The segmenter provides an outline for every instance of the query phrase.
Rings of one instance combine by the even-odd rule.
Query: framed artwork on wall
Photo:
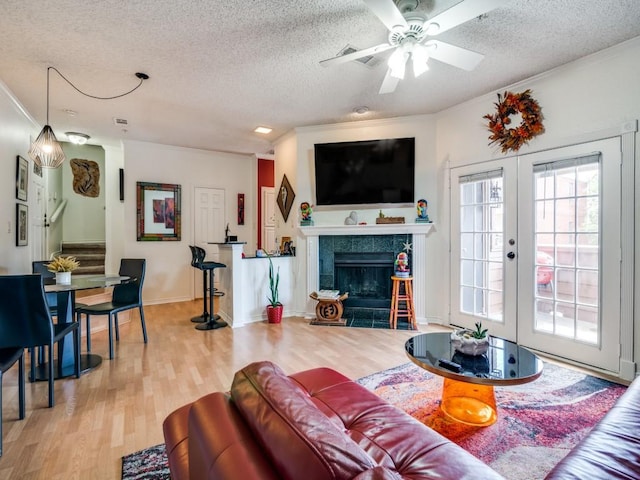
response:
[[[28,187],[28,170],[29,164],[27,160],[21,156],[17,156],[16,167],[16,197],[18,200],[27,201]]]
[[[237,208],[237,224],[240,225],[244,225],[244,221],[245,199],[245,195],[242,193],[238,193]]]
[[[181,186],[172,184],[136,182],[137,197],[136,201],[137,209],[137,241],[181,241]]]
[[[28,208],[26,204],[16,203],[16,246],[26,246],[28,243]]]
[[[288,219],[289,214],[295,198],[295,193],[285,174],[279,189],[277,193],[277,204],[282,214],[285,221],[285,223]]]

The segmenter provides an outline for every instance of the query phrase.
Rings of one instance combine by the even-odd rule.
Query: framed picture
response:
[[[244,223],[245,195],[242,193],[238,193],[237,206],[237,224],[240,225],[244,225]]]
[[[137,182],[137,198],[136,202],[137,208],[137,241],[181,241],[181,185]]]
[[[295,198],[295,193],[288,180],[285,174],[277,194],[277,204],[282,214],[285,221],[285,223],[288,219],[289,214]]]
[[[28,170],[29,164],[27,160],[21,156],[17,156],[16,169],[16,197],[18,200],[27,201],[28,185]]]
[[[28,209],[27,205],[22,204],[18,203],[16,206],[16,246],[26,246],[28,243]]]
[[[35,161],[33,164],[33,173],[38,176],[41,177],[43,176],[42,170],[42,166],[37,164]]]

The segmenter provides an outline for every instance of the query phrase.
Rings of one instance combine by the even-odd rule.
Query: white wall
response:
[[[63,217],[63,227],[64,231],[63,238],[64,242],[105,242],[105,236],[105,152],[101,146],[91,145],[77,145],[67,142],[62,142],[63,150],[67,159],[60,167],[63,182],[62,189],[63,195],[67,202]],[[98,197],[91,197],[80,195],[73,190],[73,174],[70,161],[75,158],[89,160],[97,163],[99,168],[99,183],[100,191]]]
[[[29,184],[33,179],[33,163],[27,155],[31,138],[37,136],[39,128],[24,110],[4,84],[0,80],[0,167],[2,171],[0,178],[0,234],[0,274],[17,274],[31,271],[31,255],[29,246],[16,247],[16,203],[25,203],[29,206],[34,200],[33,189],[28,189],[28,198],[27,203],[16,200],[16,159],[18,154],[29,161]],[[29,208],[30,215],[34,208]]]
[[[254,216],[258,213],[245,208],[245,226],[237,226],[237,193],[245,193],[245,205],[254,205],[257,164],[254,156],[215,152],[140,142],[127,141],[124,145],[125,190],[123,240],[123,256],[130,258],[147,258],[147,270],[144,289],[144,303],[160,303],[193,299],[194,268],[190,266],[191,256],[188,245],[193,243],[194,234],[193,217],[193,194],[196,187],[225,189],[226,215],[225,224],[229,223],[231,234],[237,235],[239,241],[246,241],[248,245],[255,245]],[[136,241],[136,182],[181,184],[182,208],[182,228],[181,241]]]

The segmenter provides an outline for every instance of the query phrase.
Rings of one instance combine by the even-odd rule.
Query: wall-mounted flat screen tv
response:
[[[318,144],[314,144],[315,162],[315,182],[316,206],[339,206],[377,204],[414,204],[415,160],[415,138],[388,139]]]

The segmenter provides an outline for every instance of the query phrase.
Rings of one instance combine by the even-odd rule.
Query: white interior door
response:
[[[473,329],[476,322],[482,322],[484,328],[488,328],[492,334],[516,342],[517,268],[513,252],[517,246],[516,204],[517,174],[517,163],[514,158],[452,169],[451,176],[451,206],[452,210],[451,229],[451,324]]]
[[[45,193],[45,189],[43,185],[35,182],[30,185],[36,200],[30,202],[30,223],[31,221],[29,240],[31,251],[31,258],[34,260],[47,260],[48,256],[46,250],[46,229],[44,223],[44,219],[46,210]]]
[[[275,228],[275,208],[276,204],[275,199],[275,187],[261,187],[261,200],[262,210],[261,214],[262,224],[262,230],[261,234],[262,242],[262,248],[268,252],[272,252],[276,249]]]
[[[201,247],[207,252],[207,260],[217,261],[217,249],[212,247],[208,242],[224,242],[225,218],[225,193],[224,189],[196,187],[194,193],[194,244]],[[203,292],[202,281],[202,274],[199,270],[194,269],[195,298],[201,297]]]
[[[519,270],[518,339],[522,345],[604,369],[617,372],[619,367],[621,269],[620,226],[621,147],[620,138],[616,138],[522,156],[520,160],[519,194],[520,198],[519,219],[520,239],[519,262],[523,267]]]

